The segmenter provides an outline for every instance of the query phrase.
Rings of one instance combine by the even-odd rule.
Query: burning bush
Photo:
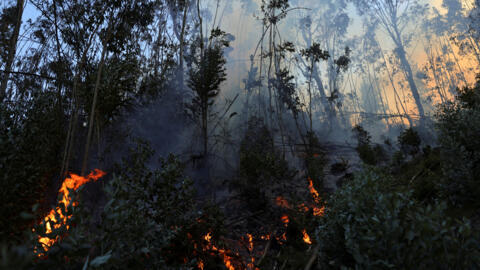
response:
[[[112,178],[104,187],[106,203],[100,212],[90,209],[80,202],[73,209],[71,202],[67,209],[61,208],[58,212],[67,213],[72,217],[62,226],[54,229],[50,236],[65,235],[62,241],[55,242],[35,265],[35,267],[52,268],[62,265],[68,268],[79,268],[83,266],[108,265],[108,269],[139,268],[162,269],[168,265],[177,269],[183,267],[196,267],[198,262],[197,255],[185,261],[183,255],[192,244],[192,240],[187,238],[187,232],[196,239],[201,239],[210,230],[217,230],[218,225],[214,224],[218,216],[211,209],[199,209],[194,203],[194,192],[191,181],[183,175],[183,166],[173,155],[161,160],[161,169],[152,171],[145,166],[153,153],[146,143],[139,143],[122,165],[118,167]],[[56,215],[57,220],[61,219],[60,215]],[[172,256],[179,260],[171,260]],[[42,233],[39,228],[36,233]]]
[[[0,205],[2,205],[1,214],[4,218],[0,219],[0,241],[16,242],[20,241],[22,232],[32,225],[31,220],[22,219],[20,213],[30,211],[34,204],[41,203],[54,172],[58,170],[61,150],[64,140],[64,130],[58,126],[65,120],[59,117],[57,109],[64,109],[54,106],[57,95],[53,92],[35,93],[30,99],[10,104],[0,103],[0,181],[2,185],[0,192]]]

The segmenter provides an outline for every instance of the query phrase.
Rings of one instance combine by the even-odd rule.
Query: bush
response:
[[[257,211],[261,209],[268,209],[268,199],[266,195],[268,192],[273,190],[275,186],[292,178],[295,173],[290,170],[287,161],[283,159],[281,153],[274,146],[273,137],[270,132],[261,119],[253,117],[249,121],[245,135],[241,143],[239,156],[239,177],[231,184],[231,188],[235,189],[243,198],[247,204],[249,209],[253,211]]]
[[[147,144],[140,142],[136,149],[132,149],[130,156],[117,169],[111,180],[106,183],[104,188],[106,204],[98,211],[92,210],[79,196],[77,208],[69,206],[68,213],[72,213],[72,217],[67,235],[65,226],[53,232],[62,235],[63,239],[52,246],[46,253],[43,259],[34,264],[35,269],[79,269],[84,266],[93,267],[98,266],[104,269],[180,269],[195,266],[195,258],[189,259],[186,264],[179,254],[180,249],[182,255],[195,239],[201,239],[207,232],[210,227],[220,223],[214,209],[199,211],[194,203],[193,183],[183,175],[183,165],[172,155],[160,161],[161,169],[152,171],[146,165],[153,154]],[[41,235],[44,230],[41,224],[35,231]],[[191,232],[191,239],[187,239],[185,231]],[[197,228],[198,234],[193,233],[192,227]],[[213,218],[204,218],[214,212]]]
[[[64,145],[63,114],[63,109],[56,106],[56,93],[51,92],[35,93],[29,100],[19,100],[12,104],[0,103],[0,181],[2,185],[0,192],[1,217],[5,217],[0,220],[0,241],[20,241],[22,231],[32,226],[32,222],[21,218],[20,213],[31,210],[33,205],[42,201],[49,186],[55,171],[59,170],[61,159],[61,150]]]
[[[414,156],[415,155],[419,152],[420,148],[421,140],[419,134],[414,129],[410,127],[410,128],[406,129],[400,134],[398,138],[398,142],[400,146],[401,151],[405,154]]]
[[[381,145],[375,144],[377,145],[372,145],[371,141],[371,137],[369,133],[360,125],[356,125],[352,130],[354,134],[354,136],[357,140],[357,147],[355,148],[360,158],[365,164],[372,165],[376,165],[380,163],[385,161],[387,158],[386,154],[384,150]]]
[[[326,268],[384,269],[389,268],[416,269],[472,269],[480,267],[480,245],[479,238],[474,236],[468,220],[454,221],[445,217],[446,203],[426,206],[418,203],[412,198],[412,191],[402,192],[395,191],[390,183],[391,179],[373,171],[367,171],[339,190],[331,198],[326,209],[326,214],[317,230],[317,238],[320,244],[319,262]]]
[[[442,155],[445,178],[439,183],[443,194],[454,204],[474,204],[479,205],[480,181],[478,176],[480,173],[480,142],[478,139],[480,135],[480,81],[475,87],[459,90],[459,94],[456,101],[444,104],[440,108],[437,118],[438,122],[437,126],[439,134],[439,142],[442,149]]]

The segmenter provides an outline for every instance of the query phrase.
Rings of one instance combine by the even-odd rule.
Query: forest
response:
[[[343,269],[480,269],[480,0],[20,0],[1,0],[0,13],[0,269],[226,269],[230,270]]]

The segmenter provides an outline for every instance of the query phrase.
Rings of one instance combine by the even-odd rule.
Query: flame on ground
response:
[[[302,231],[303,237],[303,241],[308,244],[311,245],[312,243],[310,236],[308,234],[305,229]]]
[[[106,173],[96,168],[95,170],[85,177],[80,176],[72,173],[69,178],[66,178],[62,184],[61,188],[59,189],[59,193],[61,196],[59,203],[62,203],[65,207],[71,204],[74,206],[78,205],[78,202],[73,201],[69,190],[76,190],[83,185],[88,182],[92,181],[96,181],[105,175]],[[61,207],[57,206],[56,208],[51,210],[48,215],[43,218],[47,234],[52,233],[53,229],[57,229],[66,224],[68,220],[72,216],[63,212]],[[47,251],[53,244],[59,240],[59,236],[55,237],[57,238],[52,239],[48,237],[39,237],[39,243],[41,243],[44,251]],[[60,218],[57,221],[57,215]],[[66,229],[69,229],[68,224]]]
[[[308,187],[311,194],[316,204],[321,204],[321,201],[320,196],[318,191],[314,188],[312,179],[309,177],[308,176],[309,185]],[[322,216],[324,215],[325,207],[323,206],[321,207],[313,206],[313,212],[314,216]]]
[[[253,238],[252,234],[247,234],[248,240],[248,249],[251,253],[253,250],[253,246],[254,248],[253,242]]]
[[[276,205],[282,207],[282,208],[286,208],[290,209],[291,207],[287,200],[284,198],[280,196],[276,197],[275,201]]]
[[[288,215],[283,215],[281,218],[281,220],[284,224],[287,228],[289,222],[289,218]]]
[[[228,270],[235,270],[235,268],[233,265],[233,258],[229,255],[230,251],[224,249],[220,249],[218,248],[211,242],[212,238],[212,234],[210,231],[208,234],[204,236],[204,240],[207,242],[207,246],[203,249],[206,251],[212,251],[219,254],[218,255],[223,259],[224,264]],[[204,270],[204,265],[202,261],[200,261],[197,265],[200,269]]]

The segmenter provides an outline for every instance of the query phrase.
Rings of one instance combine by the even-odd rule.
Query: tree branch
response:
[[[32,76],[44,79],[51,80],[57,80],[57,78],[55,78],[47,76],[37,74],[33,73],[18,71],[11,71],[1,70],[0,68],[0,72],[4,73],[13,74],[23,75],[28,76]]]

